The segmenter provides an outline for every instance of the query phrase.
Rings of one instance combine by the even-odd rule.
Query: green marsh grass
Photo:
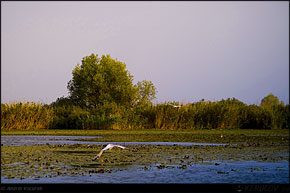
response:
[[[70,104],[60,104],[54,103],[50,105],[44,105],[32,103],[1,104],[1,130],[12,130],[51,129],[63,129],[104,130],[102,129],[129,130],[151,129],[172,130],[225,129],[289,129],[290,117],[289,105],[280,104],[266,107],[254,105],[247,105],[234,98],[215,102],[207,101],[203,101],[182,105],[178,108],[174,108],[171,104],[178,104],[177,102],[158,104],[150,104],[136,105],[128,108],[117,106],[100,106],[92,109],[84,108]]]
[[[23,130],[40,129],[49,128],[51,121],[52,123],[53,117],[53,113],[52,109],[47,106],[49,105],[43,105],[35,103],[13,103],[11,104],[1,104],[1,130]]]
[[[100,136],[101,138],[86,139],[86,141],[91,141],[106,142],[110,141],[119,142],[184,142],[194,142],[217,143],[249,143],[253,144],[259,141],[266,141],[263,143],[280,143],[289,141],[289,130],[281,129],[270,130],[242,129],[231,129],[191,130],[158,130],[154,129],[148,130],[142,129],[144,130],[48,130],[42,129],[44,130],[30,130],[26,131],[22,130],[5,130],[1,131],[1,135],[37,135],[44,136],[42,135],[67,136]]]

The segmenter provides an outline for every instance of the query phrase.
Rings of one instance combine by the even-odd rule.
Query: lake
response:
[[[222,160],[201,160],[193,161],[196,156],[192,153],[192,159],[182,159],[186,154],[178,157],[178,164],[168,162],[164,165],[160,162],[153,164],[127,164],[111,167],[109,164],[106,168],[111,172],[97,173],[85,173],[85,175],[72,175],[62,174],[57,176],[49,177],[45,176],[20,178],[9,178],[6,176],[1,176],[1,183],[139,183],[191,183],[195,184],[202,183],[268,183],[289,183],[289,160],[269,161],[245,160],[234,160],[230,159]],[[84,141],[87,139],[98,138],[98,136],[1,136],[1,142],[2,146],[24,146],[31,147],[36,145],[40,147],[50,144],[59,145],[64,144],[71,145],[76,144],[101,145],[111,143],[123,145],[133,145],[136,147],[141,147],[145,145],[158,148],[171,146],[177,148],[176,151],[179,151],[178,147],[189,147],[188,152],[192,146],[195,151],[199,151],[198,147],[202,145],[200,151],[207,152],[205,148],[230,148],[229,144],[211,143],[172,142],[98,142]],[[13,168],[13,165],[25,165],[21,162],[15,162],[10,164],[6,164],[7,167]],[[101,168],[99,164],[91,165],[92,169]],[[289,153],[279,154],[282,157],[289,157]],[[85,154],[81,150],[78,155],[86,155]],[[210,150],[211,154],[216,150]],[[63,154],[67,152],[62,150]],[[73,167],[67,165],[64,167]],[[134,157],[134,154],[129,155]],[[83,141],[77,141],[81,139]]]

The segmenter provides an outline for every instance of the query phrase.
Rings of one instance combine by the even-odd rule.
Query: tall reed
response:
[[[124,107],[113,104],[108,104],[91,109],[85,108],[69,103],[56,103],[49,105],[43,105],[31,103],[1,104],[1,129],[39,129],[43,128],[62,129],[164,129],[168,130],[179,129],[225,129],[229,128],[236,129],[289,129],[290,117],[289,104],[286,105],[282,104],[266,107],[254,105],[247,105],[234,98],[218,101],[202,101],[174,107],[174,105],[178,106],[178,102],[171,102],[156,104],[141,104],[129,107]]]
[[[256,129],[289,129],[289,105],[283,106],[273,106],[267,109],[256,105],[247,105],[234,98],[232,99],[222,100],[217,102],[203,101],[179,106],[181,107],[173,107],[178,104],[175,102],[153,105],[134,106],[130,113],[125,112],[126,116],[122,117],[128,120],[127,122],[130,128],[141,128],[145,129],[149,128],[162,129],[220,129],[233,128]]]
[[[23,103],[19,102],[21,103],[5,104],[1,104],[1,130],[11,130],[16,129],[20,130],[41,129],[49,128],[50,124],[53,119],[53,112],[51,108],[50,109],[48,105],[44,105],[33,103]]]

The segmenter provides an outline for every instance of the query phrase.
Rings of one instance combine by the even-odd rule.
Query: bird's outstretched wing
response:
[[[115,145],[113,146],[118,147],[124,149],[129,149],[129,148],[119,145]]]
[[[118,148],[130,150],[135,152],[137,150],[133,150],[131,149],[120,145],[108,144],[105,148],[104,147],[94,159],[93,157],[93,161],[97,160],[102,155],[103,151],[109,150],[113,148],[114,147],[118,147]]]
[[[112,148],[115,146],[113,144],[108,144],[105,148],[101,149],[104,151]]]
[[[175,108],[178,108],[182,106],[178,105],[174,105],[169,103],[168,105],[170,105]]]

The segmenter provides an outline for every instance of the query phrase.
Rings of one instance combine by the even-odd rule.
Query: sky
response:
[[[260,104],[261,99],[272,93],[285,103],[289,103],[289,1],[279,1],[234,2],[226,1],[221,2],[211,1],[200,2],[190,1],[163,1],[159,2],[149,1],[111,1],[107,2],[99,1],[38,1],[1,1],[1,103],[22,102],[35,102],[49,104],[59,97],[68,96],[67,84],[72,78],[72,71],[77,64],[81,64],[82,58],[93,53],[100,55],[108,54],[113,58],[126,64],[126,68],[134,77],[134,85],[139,81],[146,80],[152,81],[157,90],[157,99],[153,102],[160,103],[174,101],[185,103],[199,102],[202,98],[208,101],[217,101],[233,97],[247,104]]]

